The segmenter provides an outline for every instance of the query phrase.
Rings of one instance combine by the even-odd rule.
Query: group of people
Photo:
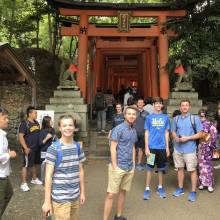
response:
[[[116,220],[127,220],[123,215],[123,210],[125,202],[126,192],[130,190],[135,169],[140,171],[146,168],[146,182],[143,193],[143,200],[149,200],[152,194],[151,187],[151,179],[154,167],[157,166],[158,180],[157,192],[160,198],[166,198],[166,191],[163,176],[168,170],[168,165],[167,160],[173,150],[174,165],[177,170],[178,187],[173,192],[173,197],[178,197],[184,194],[184,177],[185,169],[190,173],[191,181],[191,189],[188,196],[188,201],[195,202],[197,195],[196,191],[197,187],[201,190],[207,187],[209,192],[214,192],[214,181],[212,161],[212,154],[214,149],[216,149],[216,140],[219,135],[219,131],[220,105],[219,103],[216,119],[216,125],[207,120],[207,112],[202,108],[196,117],[190,113],[191,102],[186,99],[181,101],[179,106],[180,112],[173,119],[171,124],[168,116],[162,112],[164,106],[162,98],[154,97],[152,105],[154,111],[150,113],[144,110],[145,102],[140,97],[134,105],[127,105],[122,112],[122,104],[116,104],[116,112],[113,118],[113,127],[109,134],[110,151],[111,155],[108,171],[108,181],[107,194],[105,198],[103,220],[108,220],[111,212],[114,196],[118,194],[117,212],[114,218]],[[65,219],[79,219],[79,208],[85,201],[85,187],[83,163],[86,159],[83,151],[79,143],[74,140],[75,119],[70,115],[64,115],[59,118],[58,123],[58,127],[61,137],[57,137],[53,128],[51,119],[48,115],[44,117],[41,127],[36,120],[37,116],[37,110],[33,107],[27,108],[27,119],[21,122],[19,126],[18,138],[22,149],[23,160],[22,163],[22,178],[21,191],[30,191],[27,181],[27,174],[28,168],[31,168],[32,174],[31,184],[45,184],[45,193],[44,202],[42,208],[45,216],[49,216],[53,213],[56,220]],[[7,110],[0,107],[0,216],[2,215],[13,193],[13,190],[9,179],[10,169],[10,158],[16,158],[16,152],[8,149],[8,143],[5,130],[8,126],[9,119]],[[41,181],[37,176],[37,166],[40,162],[42,166],[42,170]],[[44,176],[44,166],[46,166],[46,171]],[[169,148],[172,142],[173,149]]]
[[[177,187],[172,194],[174,197],[178,197],[185,193],[184,184],[185,169],[189,172],[191,181],[191,189],[188,195],[188,200],[195,203],[197,196],[196,191],[197,187],[202,191],[205,187],[210,192],[214,192],[214,180],[212,158],[213,152],[217,147],[216,140],[219,133],[216,128],[219,128],[219,120],[220,114],[216,118],[216,124],[211,122],[207,119],[207,114],[206,110],[202,109],[198,112],[198,116],[190,114],[191,103],[187,98],[180,102],[179,110],[175,112],[175,116],[170,124],[169,116],[161,112],[164,106],[162,98],[156,96],[153,100],[153,114],[144,110],[144,100],[141,98],[137,99],[135,105],[126,106],[124,110],[124,120],[118,120],[122,107],[119,103],[116,106],[116,112],[115,117],[118,122],[109,133],[110,143],[111,160],[108,170],[108,185],[104,208],[103,220],[108,220],[111,212],[114,196],[118,193],[117,212],[113,220],[127,220],[122,216],[125,200],[126,192],[130,190],[135,169],[140,171],[146,169],[146,182],[143,197],[144,200],[149,200],[152,194],[151,187],[151,180],[153,168],[157,167],[156,172],[158,175],[158,181],[157,192],[160,198],[166,198],[166,191],[164,185],[163,175],[168,171],[168,160],[172,151],[173,160],[177,174]],[[220,106],[218,106],[218,114],[220,111]]]

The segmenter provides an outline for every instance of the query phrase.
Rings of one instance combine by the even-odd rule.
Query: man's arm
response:
[[[51,196],[52,180],[52,178],[54,171],[54,165],[48,164],[46,164],[45,182],[45,196],[44,203],[42,207],[43,212],[46,217],[49,214],[47,213],[52,213],[52,209]]]
[[[146,156],[149,156],[150,155],[150,151],[148,143],[149,132],[147,129],[145,132],[145,152]]]
[[[80,204],[83,205],[85,201],[85,185],[84,174],[84,170],[83,165],[81,162],[79,165],[80,179]]]
[[[30,150],[27,145],[25,141],[24,136],[26,134],[21,133],[20,132],[18,136],[19,140],[19,141],[26,155],[28,155],[29,154]]]
[[[135,168],[135,163],[136,153],[135,144],[133,147],[133,168]]]
[[[192,141],[194,141],[203,137],[204,136],[204,132],[202,131],[199,132],[193,135],[189,136],[183,136],[180,138],[179,138],[181,142]]]
[[[166,149],[166,154],[168,158],[170,155],[169,142],[169,130],[167,130],[165,131],[165,135]]]
[[[117,167],[117,161],[116,150],[118,142],[114,140],[111,140],[111,145],[110,149],[111,155],[111,159],[112,165],[114,169]]]

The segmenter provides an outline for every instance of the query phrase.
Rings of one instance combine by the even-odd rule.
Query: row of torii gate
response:
[[[89,103],[97,87],[105,88],[110,88],[117,92],[120,85],[126,82],[126,79],[136,83],[144,97],[151,96],[160,96],[165,99],[168,99],[170,90],[169,75],[166,69],[166,65],[168,61],[168,39],[177,35],[172,30],[167,29],[167,20],[181,17],[186,16],[186,10],[169,4],[148,4],[138,3],[133,4],[93,3],[77,2],[66,0],[48,0],[48,3],[55,7],[60,15],[65,16],[79,16],[79,23],[68,26],[61,25],[60,30],[61,36],[78,36],[78,65],[77,82],[84,98]],[[109,26],[93,24],[88,23],[91,16],[119,17],[119,26]],[[156,24],[138,26],[130,25],[129,20],[132,17],[137,17],[156,18]]]

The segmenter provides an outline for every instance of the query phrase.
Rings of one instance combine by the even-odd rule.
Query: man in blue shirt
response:
[[[184,180],[184,168],[186,164],[187,171],[190,173],[191,178],[192,190],[189,194],[188,200],[192,202],[196,201],[196,197],[197,175],[197,158],[196,151],[197,147],[196,140],[200,139],[203,135],[201,122],[198,116],[192,116],[189,112],[191,105],[190,101],[186,99],[180,102],[180,107],[181,115],[175,117],[173,121],[172,130],[172,135],[174,142],[174,151],[173,155],[175,166],[178,170],[178,188],[173,192],[173,196],[177,197],[184,194],[183,184]]]
[[[165,173],[167,166],[167,162],[166,158],[170,156],[169,145],[169,133],[170,125],[168,116],[162,113],[163,101],[161,97],[157,97],[153,99],[154,114],[147,115],[145,123],[145,152],[148,158],[147,160],[147,169],[146,186],[143,197],[147,201],[150,197],[151,192],[150,189],[150,185],[152,173],[152,169],[154,168],[155,164],[157,165],[158,177],[159,182],[157,191],[160,197],[165,199],[166,195],[163,185],[163,173]],[[150,164],[149,158],[154,158]]]
[[[127,106],[124,113],[125,121],[117,126],[112,130],[110,138],[111,142],[110,148],[111,156],[111,162],[109,165],[108,175],[109,179],[108,182],[107,195],[105,200],[103,220],[108,220],[112,208],[113,200],[114,195],[118,194],[117,213],[114,220],[127,220],[122,215],[125,199],[126,191],[129,191],[130,189],[134,173],[135,161],[135,142],[137,141],[137,137],[136,130],[132,127],[135,121],[137,116],[137,111],[136,107],[132,106]]]

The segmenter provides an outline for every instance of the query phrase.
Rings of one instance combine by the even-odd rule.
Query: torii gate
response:
[[[60,32],[62,36],[78,36],[79,40],[78,49],[78,66],[79,70],[77,78],[78,85],[84,98],[89,98],[87,95],[87,68],[88,42],[89,38],[93,37],[97,38],[96,45],[95,65],[97,68],[97,72],[100,72],[101,53],[101,49],[105,48],[112,49],[126,48],[135,49],[145,48],[147,56],[146,61],[148,64],[147,68],[148,76],[144,75],[142,78],[145,86],[145,81],[148,88],[143,88],[145,94],[153,96],[160,95],[163,99],[168,99],[170,87],[169,84],[169,76],[165,67],[168,61],[168,38],[177,35],[172,31],[167,29],[167,22],[168,18],[186,16],[186,10],[179,8],[174,9],[174,5],[166,4],[148,4],[138,3],[131,4],[95,3],[75,2],[67,0],[48,0],[49,3],[58,9],[59,14],[63,16],[79,16],[80,19],[79,24],[73,24],[69,27],[61,26]],[[95,25],[88,22],[90,16],[101,16],[118,17],[118,11],[129,12],[131,17],[144,17],[157,18],[157,23],[146,28],[132,27],[126,32],[119,32],[117,27],[98,27]],[[121,37],[122,41],[118,42],[105,42],[99,37],[117,37]],[[135,43],[131,42],[123,41],[126,37],[134,38],[135,37],[141,37],[146,39],[144,41],[136,42]],[[96,73],[95,85],[98,86],[100,83],[100,73]],[[159,65],[159,78],[157,73]]]

